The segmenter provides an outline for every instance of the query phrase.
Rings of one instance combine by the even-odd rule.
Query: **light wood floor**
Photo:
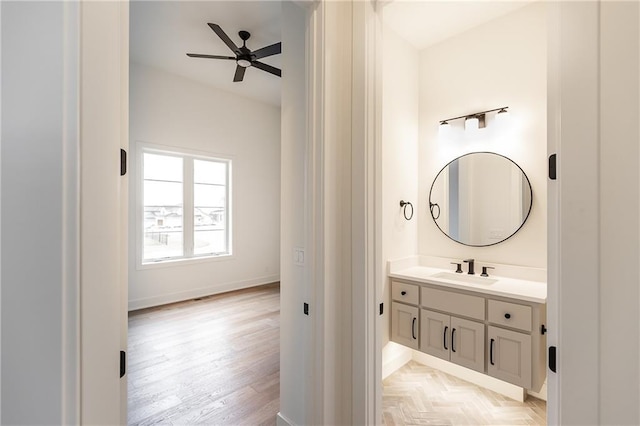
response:
[[[416,362],[411,361],[383,381],[383,420],[387,426],[398,425],[546,425],[546,402],[530,397],[523,403],[518,402]]]
[[[128,371],[128,424],[135,425],[170,424],[242,425],[274,425],[279,406],[279,284],[265,286],[133,312],[129,316]]]

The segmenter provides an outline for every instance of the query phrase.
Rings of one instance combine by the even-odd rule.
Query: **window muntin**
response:
[[[217,159],[191,155],[182,153],[142,149],[142,201],[143,207],[142,230],[142,263],[147,264],[165,261],[201,257],[230,255],[229,203],[230,171],[230,160]]]

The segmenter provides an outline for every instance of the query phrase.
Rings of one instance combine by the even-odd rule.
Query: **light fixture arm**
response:
[[[507,106],[505,107],[497,108],[489,110],[473,113],[457,117],[445,119],[440,121],[440,124],[445,124],[449,122],[450,121],[456,120],[464,118],[464,119],[468,118],[484,116],[487,113],[498,111],[501,112],[506,112],[506,111],[509,107]]]

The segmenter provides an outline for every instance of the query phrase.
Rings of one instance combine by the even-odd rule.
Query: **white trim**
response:
[[[308,177],[307,188],[309,195],[309,203],[307,215],[308,224],[305,238],[310,262],[308,270],[308,280],[310,287],[310,302],[316,314],[312,318],[312,330],[309,344],[311,372],[312,379],[306,401],[307,413],[306,424],[324,424],[324,381],[325,377],[324,358],[325,345],[324,290],[324,175],[323,171],[324,159],[324,115],[323,106],[324,102],[323,83],[325,78],[324,49],[324,16],[325,2],[314,1],[310,4],[309,29],[307,45],[308,105],[307,109],[308,119],[307,127],[309,143],[306,168]]]
[[[1,312],[2,300],[1,296],[2,292],[1,272],[0,275],[0,366],[1,368],[2,362],[2,333],[1,320],[2,316]],[[2,152],[2,110],[1,106],[2,102],[0,101],[0,152]],[[2,418],[2,394],[1,390],[2,376],[2,369],[0,369],[0,422]],[[0,47],[2,44],[2,14],[1,12],[2,8],[0,4]],[[0,242],[2,241],[1,236],[2,210],[1,206],[2,202],[1,201],[2,197],[0,195]],[[2,70],[2,56],[0,52],[0,70]],[[2,262],[1,247],[0,249],[0,271]],[[0,100],[2,99],[2,86],[0,83]],[[1,175],[1,163],[0,161],[0,177]],[[1,187],[1,177],[0,179],[0,189]]]
[[[413,359],[413,350],[405,346],[404,346],[391,341],[384,347],[382,366],[381,380],[385,379]]]
[[[62,411],[61,416],[63,424],[77,424],[80,420],[80,259],[80,185],[79,116],[80,112],[79,95],[80,42],[80,5],[74,2],[64,3],[64,49],[63,70],[64,78],[63,84],[64,100],[63,108],[62,173],[62,204],[63,214],[61,250],[62,258],[62,363]]]
[[[295,424],[280,412],[278,412],[276,416],[276,425],[279,426],[295,426]]]
[[[274,283],[280,281],[280,275],[264,276],[247,280],[217,284],[214,286],[203,287],[186,291],[177,292],[156,296],[130,300],[128,304],[128,310],[131,311],[192,299],[202,297],[253,287]]]
[[[560,3],[553,3],[548,3],[547,24],[547,156],[557,152],[559,145],[561,126],[561,94],[560,90],[561,78],[560,68],[561,60],[560,32],[561,26],[561,14]],[[547,315],[547,346],[558,346],[559,340],[559,244],[559,194],[557,182],[547,180]],[[558,374],[554,374],[547,367],[547,379],[545,383],[545,394],[548,398],[547,409],[547,424],[551,426],[560,424],[559,419],[560,398]]]

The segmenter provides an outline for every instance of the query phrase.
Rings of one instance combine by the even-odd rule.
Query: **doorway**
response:
[[[497,275],[509,273],[503,265],[520,265],[533,283],[546,291],[547,245],[547,26],[548,12],[546,3],[393,2],[383,8],[382,182],[383,260],[407,259],[410,265],[449,269],[449,263],[471,259],[496,268]],[[531,183],[533,198],[529,215],[510,232],[494,220],[487,230],[472,228],[493,218],[474,217],[474,222],[464,223],[446,210],[442,201],[435,208],[430,193],[436,176],[452,160],[476,152],[491,152],[509,158],[521,168]],[[511,405],[508,398],[460,380],[482,383],[489,370],[489,348],[485,354],[485,338],[480,338],[478,377],[467,373],[464,367],[448,368],[451,362],[441,363],[443,355],[431,356],[422,341],[428,337],[421,332],[415,334],[416,351],[395,344],[391,335],[383,335],[383,376],[389,377],[383,382],[383,415],[396,422],[398,412],[437,419],[439,411],[444,422],[454,414],[433,407],[450,404],[455,408],[458,392],[452,392],[448,401],[446,391],[434,391],[429,382],[442,389],[450,388],[476,395],[478,401],[487,396]],[[485,413],[469,411],[458,419],[463,423],[475,417],[478,424],[498,422],[501,415],[513,415],[513,421],[529,421],[545,425],[546,387],[543,383],[546,366],[542,358],[534,364],[542,376],[531,393],[536,396],[521,407],[520,420],[513,413],[500,413],[499,403]],[[460,235],[445,235],[446,225],[436,220],[440,216],[468,233],[488,238],[486,243],[456,242]],[[395,392],[402,382],[412,382],[412,371],[417,377],[430,378],[415,396],[409,390],[405,401]],[[472,193],[473,199],[456,199],[456,206],[470,211],[482,199],[492,199],[490,193]],[[483,115],[483,124],[475,132],[465,128],[464,116],[495,109]],[[422,327],[428,323],[421,318],[435,308],[436,315],[443,314],[436,306],[425,310],[424,301],[418,307],[416,321]],[[416,213],[407,221],[399,200],[412,202]],[[511,209],[521,213],[523,204],[519,200],[512,207],[494,201],[493,208]],[[503,126],[496,115],[505,106],[510,114],[508,126]],[[385,299],[394,303],[391,280],[386,278]],[[401,409],[407,400],[416,398],[425,404]],[[545,351],[541,344],[533,354],[540,359]],[[487,388],[499,390],[499,384],[486,383]],[[444,348],[454,336],[447,335],[445,330]],[[390,403],[399,397],[399,408]],[[408,361],[397,373],[389,373]]]
[[[280,281],[280,234],[281,78],[258,67],[281,69],[281,55],[266,54],[239,75],[236,61],[210,57],[235,55],[227,42],[256,51],[281,41],[281,10],[279,2],[214,2],[130,2],[129,131],[129,213],[128,269],[131,346],[129,353],[129,421],[135,424],[164,416],[177,416],[187,423],[205,419],[205,412],[233,398],[234,392],[257,393],[262,380],[250,370],[268,361],[269,395],[278,395],[279,355],[274,349],[274,329],[278,331],[279,286],[270,287],[266,312],[255,306],[257,300],[267,302],[259,287]],[[236,350],[253,356],[252,366],[232,367],[226,363]],[[246,417],[245,410],[226,414],[229,419]],[[249,344],[254,339],[271,339],[269,345]],[[271,399],[260,406],[272,406],[274,422],[277,409]],[[211,344],[224,352],[206,350]],[[186,384],[190,371],[196,374]]]

